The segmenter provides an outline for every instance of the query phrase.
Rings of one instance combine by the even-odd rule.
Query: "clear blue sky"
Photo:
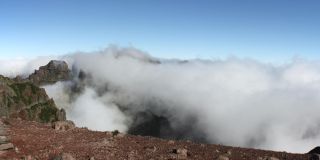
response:
[[[295,56],[311,59],[320,59],[320,1],[296,0],[197,0],[107,0],[0,0],[0,57],[29,57],[52,54],[63,54],[75,51],[89,51],[101,49],[111,44],[116,44],[122,46],[133,46],[148,52],[153,55],[160,57],[193,58],[221,58],[231,55],[239,57],[250,57],[255,59],[280,61],[287,60]]]

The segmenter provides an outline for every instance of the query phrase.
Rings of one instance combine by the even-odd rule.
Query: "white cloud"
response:
[[[265,149],[284,150],[292,152],[306,152],[320,143],[320,122],[320,106],[320,71],[319,62],[297,61],[285,65],[275,66],[251,60],[233,58],[217,61],[190,60],[186,62],[174,60],[163,60],[151,57],[136,49],[111,47],[99,52],[71,54],[62,58],[75,68],[82,70],[92,78],[83,82],[84,86],[82,92],[73,93],[70,89],[72,85],[80,80],[75,79],[71,84],[61,83],[46,87],[49,95],[53,97],[59,105],[67,109],[69,118],[75,121],[78,125],[100,130],[111,130],[118,129],[124,131],[130,126],[131,117],[127,113],[147,110],[151,110],[156,114],[167,116],[172,124],[183,124],[187,126],[188,118],[196,117],[195,125],[204,133],[211,142],[237,146],[256,147]],[[121,112],[116,105],[129,106],[129,112]],[[157,105],[150,105],[149,101]],[[161,64],[156,62],[161,60]]]

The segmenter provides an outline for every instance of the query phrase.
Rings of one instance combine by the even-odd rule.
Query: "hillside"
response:
[[[29,81],[19,81],[5,77],[0,75],[0,116],[3,116],[11,118],[20,118],[26,120],[32,120],[40,122],[51,122],[59,120],[65,120],[65,115],[64,110],[59,110],[52,99],[49,98],[44,89],[37,86]]]
[[[193,159],[202,160],[206,159],[213,160],[270,160],[307,160],[310,156],[306,154],[294,154],[283,152],[277,152],[225,146],[209,144],[199,144],[188,141],[175,141],[149,137],[136,136],[113,132],[101,132],[91,131],[85,128],[76,128],[68,130],[56,130],[52,128],[50,124],[45,124],[36,122],[26,121],[15,119],[2,119],[8,127],[10,137],[12,142],[16,146],[15,150],[11,150],[1,156],[4,158],[17,158],[24,157],[27,159],[58,159],[62,152],[65,160],[71,157],[75,159],[84,160],[126,160],[130,160],[159,159],[163,160],[176,159]]]

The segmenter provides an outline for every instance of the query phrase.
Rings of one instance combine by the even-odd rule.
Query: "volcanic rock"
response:
[[[67,153],[61,153],[61,154],[53,158],[52,160],[75,160],[75,159],[71,154]]]
[[[9,150],[9,149],[13,149],[14,147],[12,143],[8,143],[4,144],[0,144],[0,151]]]
[[[60,110],[56,112],[56,116],[58,121],[65,121],[66,119],[66,113],[64,109],[60,109]]]
[[[179,158],[187,158],[188,156],[188,150],[183,148],[179,148],[178,150],[177,148],[177,153]]]
[[[180,159],[187,159],[188,155],[188,150],[183,148],[177,148],[179,149],[174,149],[173,148],[172,153],[177,154],[179,160]]]
[[[318,146],[312,149],[312,150],[307,153],[309,154],[320,154],[320,146]]]
[[[228,157],[224,155],[220,155],[217,159],[218,160],[229,160],[229,158]]]
[[[51,122],[59,120],[65,120],[65,114],[57,108],[53,100],[49,98],[44,89],[39,87],[28,81],[18,82],[14,80],[0,75],[0,116],[10,118],[20,118],[24,120],[32,120],[40,122]]]
[[[187,159],[194,160],[215,160],[222,154],[221,158],[226,157],[230,160],[265,160],[266,157],[276,157],[280,160],[309,160],[310,155],[306,154],[298,154],[260,150],[209,144],[201,144],[184,141],[177,141],[173,144],[169,144],[167,140],[157,138],[129,135],[122,137],[113,137],[111,132],[92,131],[85,128],[76,128],[64,132],[54,130],[47,124],[23,120],[13,119],[5,119],[11,124],[8,126],[8,133],[10,133],[11,142],[13,143],[15,148],[19,148],[19,153],[14,150],[8,150],[5,154],[0,155],[0,159],[8,159],[19,158],[28,155],[40,160],[51,160],[55,157],[62,159],[62,157],[59,153],[70,153],[74,159],[81,160],[88,160],[91,156],[96,160],[121,160],[128,159],[149,160],[180,159],[184,159],[178,156],[178,149],[187,149]],[[227,154],[228,151],[232,151],[231,155]],[[175,153],[173,153],[173,149],[175,149]]]
[[[70,120],[66,121],[58,121],[54,122],[52,126],[55,130],[59,130],[64,131],[75,128],[75,124],[71,121]]]
[[[23,159],[24,160],[35,160],[37,159],[33,157],[30,155],[26,155],[28,156],[24,156]]]
[[[46,65],[40,67],[39,70],[34,70],[36,71],[27,78],[33,83],[37,85],[43,85],[55,83],[58,81],[63,81],[70,80],[71,78],[71,72],[68,67],[67,63],[63,61],[53,60]]]

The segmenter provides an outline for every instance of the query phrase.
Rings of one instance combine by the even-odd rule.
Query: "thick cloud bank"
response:
[[[232,58],[224,60],[191,60],[185,61],[154,58],[143,52],[133,48],[124,48],[110,47],[103,51],[88,53],[77,53],[60,58],[67,61],[72,68],[74,79],[68,82],[62,82],[49,86],[44,86],[48,92],[55,100],[57,104],[67,110],[67,118],[74,120],[77,125],[97,130],[112,130],[116,129],[131,133],[151,135],[168,138],[187,139],[228,145],[278,150],[284,150],[294,152],[306,152],[320,143],[320,63],[301,60],[279,66],[261,63],[253,60]]]

